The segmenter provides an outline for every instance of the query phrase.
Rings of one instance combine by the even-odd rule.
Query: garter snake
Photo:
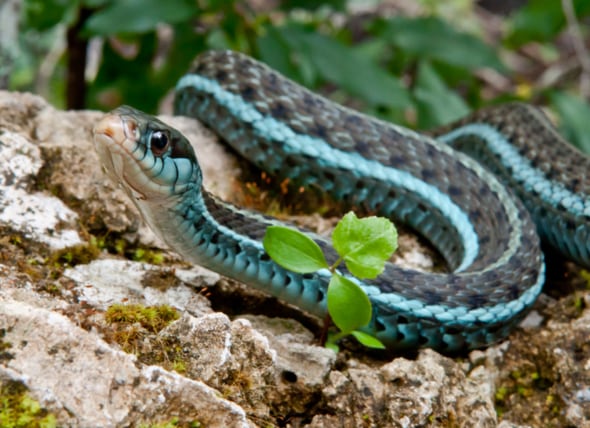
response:
[[[176,84],[175,114],[197,117],[247,159],[273,174],[327,190],[333,197],[405,223],[429,240],[447,261],[451,273],[424,273],[388,264],[380,278],[360,283],[374,305],[373,319],[366,329],[392,348],[430,347],[446,351],[482,347],[507,336],[535,301],[544,283],[544,265],[538,235],[575,262],[589,267],[590,160],[564,142],[541,112],[524,104],[509,104],[478,112],[434,138],[350,110],[309,91],[245,55],[227,51],[214,51],[201,54],[191,71]],[[124,105],[102,119],[95,127],[95,146],[108,175],[123,186],[155,234],[186,259],[256,287],[322,318],[326,313],[326,289],[329,278],[326,272],[302,275],[287,271],[271,261],[260,243],[267,226],[278,221],[231,205],[216,198],[203,188],[201,172],[192,147],[183,135],[155,118]],[[312,236],[328,254],[328,261],[337,257],[322,238]],[[456,148],[475,156],[484,166]]]

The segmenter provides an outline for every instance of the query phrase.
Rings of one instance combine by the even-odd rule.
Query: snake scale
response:
[[[448,352],[485,346],[506,337],[535,301],[544,283],[544,265],[539,236],[576,263],[590,267],[590,160],[563,141],[543,114],[534,107],[522,104],[508,104],[477,112],[434,138],[355,112],[311,92],[245,55],[228,51],[210,51],[199,56],[192,71],[181,78],[176,87],[175,113],[198,118],[241,154],[262,169],[304,185],[322,188],[335,198],[404,223],[431,242],[447,262],[451,273],[419,272],[388,264],[378,279],[360,282],[374,306],[372,321],[365,329],[393,349],[429,347]],[[108,174],[125,189],[150,227],[168,245],[186,259],[251,285],[323,318],[326,314],[327,272],[295,274],[273,263],[260,244],[266,228],[279,220],[233,206],[216,198],[203,189],[201,171],[190,143],[179,132],[155,118],[123,105],[100,121],[95,128],[95,146]],[[325,240],[312,234],[332,262],[336,256]]]

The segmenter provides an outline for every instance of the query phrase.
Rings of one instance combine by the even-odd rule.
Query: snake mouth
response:
[[[129,162],[130,159],[134,159],[133,154],[137,149],[140,137],[140,131],[137,122],[132,118],[114,112],[107,115],[96,124],[93,131],[95,144],[100,159],[109,176],[115,182],[122,181],[135,199],[146,199],[145,194],[136,187],[128,177],[129,172],[137,169],[137,162]],[[129,164],[133,164],[133,168],[130,171]]]
[[[96,124],[93,131],[95,145],[100,159],[108,174],[115,178],[122,178],[124,171],[124,161],[130,152],[126,149],[127,132],[124,122],[120,116],[112,114],[108,114]]]

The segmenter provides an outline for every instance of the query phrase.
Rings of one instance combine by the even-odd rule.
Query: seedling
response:
[[[277,264],[291,271],[302,274],[315,272],[322,269],[329,269],[331,276],[327,292],[327,305],[330,318],[339,331],[328,335],[325,346],[338,352],[337,342],[345,336],[352,335],[363,345],[372,348],[383,349],[384,345],[375,337],[359,330],[370,322],[372,315],[372,306],[366,293],[352,277],[346,277],[338,272],[338,267],[343,261],[350,273],[359,279],[373,279],[383,272],[385,263],[391,256],[397,247],[397,232],[393,224],[386,218],[374,217],[359,219],[353,212],[349,212],[340,221],[332,233],[332,245],[340,257],[333,264],[329,265],[319,245],[308,236],[297,230],[283,226],[268,226],[263,242],[264,249]]]

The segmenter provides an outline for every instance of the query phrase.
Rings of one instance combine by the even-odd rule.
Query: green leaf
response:
[[[327,303],[328,311],[334,324],[344,333],[349,333],[368,324],[371,318],[372,308],[369,298],[359,285],[349,279],[335,273],[331,279],[328,287],[327,296]]]
[[[163,22],[171,24],[186,21],[197,14],[198,10],[195,2],[190,0],[120,0],[114,2],[92,15],[86,23],[85,30],[94,35],[110,35],[122,33],[144,33],[155,29],[158,24]]]
[[[306,35],[304,41],[304,51],[324,79],[338,85],[352,94],[375,106],[385,106],[395,108],[404,108],[411,105],[411,100],[407,91],[398,80],[357,51],[333,39],[314,32]]]
[[[336,10],[345,11],[347,2],[344,0],[326,0],[319,2],[316,0],[284,0],[278,3],[280,8],[287,11],[290,10],[305,9],[313,11],[321,7],[330,7]]]
[[[274,261],[281,266],[296,273],[310,273],[325,268],[329,268],[321,249],[317,243],[307,236],[297,230],[282,226],[271,226],[267,228],[263,241],[263,245],[265,250]]]
[[[513,46],[517,47],[532,41],[536,43],[551,41],[561,32],[566,25],[566,20],[563,11],[561,1],[534,0],[529,0],[526,4],[515,13],[508,22],[509,31],[506,41]],[[575,13],[578,19],[590,14],[590,2],[587,0],[574,0],[573,3]]]
[[[189,70],[191,62],[198,53],[206,49],[204,37],[195,38],[193,26],[186,24],[175,25],[174,31],[174,41],[159,68],[153,68],[154,58],[158,56],[160,47],[156,34],[152,32],[136,36],[132,39],[139,49],[136,56],[129,58],[123,57],[119,51],[110,43],[105,43],[102,52],[102,59],[101,66],[95,80],[88,88],[88,107],[105,110],[114,108],[121,104],[121,100],[143,111],[155,113],[163,93],[170,90],[182,75]]]
[[[281,40],[284,45],[285,53],[285,58],[291,65],[293,72],[286,75],[293,77],[297,81],[310,88],[317,87],[319,78],[318,71],[304,49],[305,41],[310,29],[298,24],[290,23],[284,26],[274,27],[274,31],[268,31],[269,37],[275,37]],[[279,68],[280,71],[290,71],[290,69],[285,69]]]
[[[361,344],[367,347],[375,349],[385,349],[385,346],[380,340],[375,337],[363,332],[355,330],[351,332],[351,335],[355,337]]]
[[[76,19],[76,12],[80,2],[73,0],[28,0],[23,3],[23,15],[26,23],[26,27],[30,27],[40,31],[45,31],[61,23],[62,24],[70,25]]]
[[[264,34],[257,39],[257,45],[261,61],[288,77],[295,80],[300,80],[298,74],[297,69],[292,62],[290,58],[290,51],[289,44],[284,40],[283,33],[275,27],[269,26]]]
[[[566,139],[586,153],[590,153],[590,105],[578,96],[572,95],[565,92],[554,92],[550,97],[553,105],[560,117],[560,129]]]
[[[468,69],[474,69],[488,67],[504,72],[505,68],[494,49],[473,35],[457,31],[447,23],[436,17],[412,18],[396,17],[387,21],[382,31],[382,36],[406,53],[418,58],[438,60],[444,63]]]
[[[86,7],[91,8],[96,8],[104,6],[112,2],[114,0],[81,0],[81,4]]]
[[[208,48],[215,50],[220,50],[231,49],[231,43],[226,33],[220,28],[214,28],[207,36],[207,44]]]
[[[470,112],[469,108],[463,99],[451,90],[450,90],[431,64],[426,61],[422,61],[419,66],[414,91],[413,93],[416,100],[418,121],[417,126],[421,129],[427,129],[452,122],[464,116]]]
[[[270,36],[279,38],[290,48],[289,57],[284,56],[280,59],[283,63],[282,71],[289,70],[284,64],[286,58],[299,69],[299,74],[306,85],[314,84],[318,76],[323,80],[336,84],[344,90],[373,106],[382,106],[394,108],[405,108],[411,106],[411,99],[408,92],[397,79],[381,68],[370,58],[370,54],[345,45],[333,38],[318,33],[313,29],[291,23],[291,24],[275,28]]]
[[[358,278],[374,278],[383,271],[385,261],[389,259],[397,247],[397,232],[394,226],[388,219],[380,217],[370,217],[359,219],[353,212],[349,212],[340,221],[334,230],[332,237],[334,248],[344,260],[349,271]]]

